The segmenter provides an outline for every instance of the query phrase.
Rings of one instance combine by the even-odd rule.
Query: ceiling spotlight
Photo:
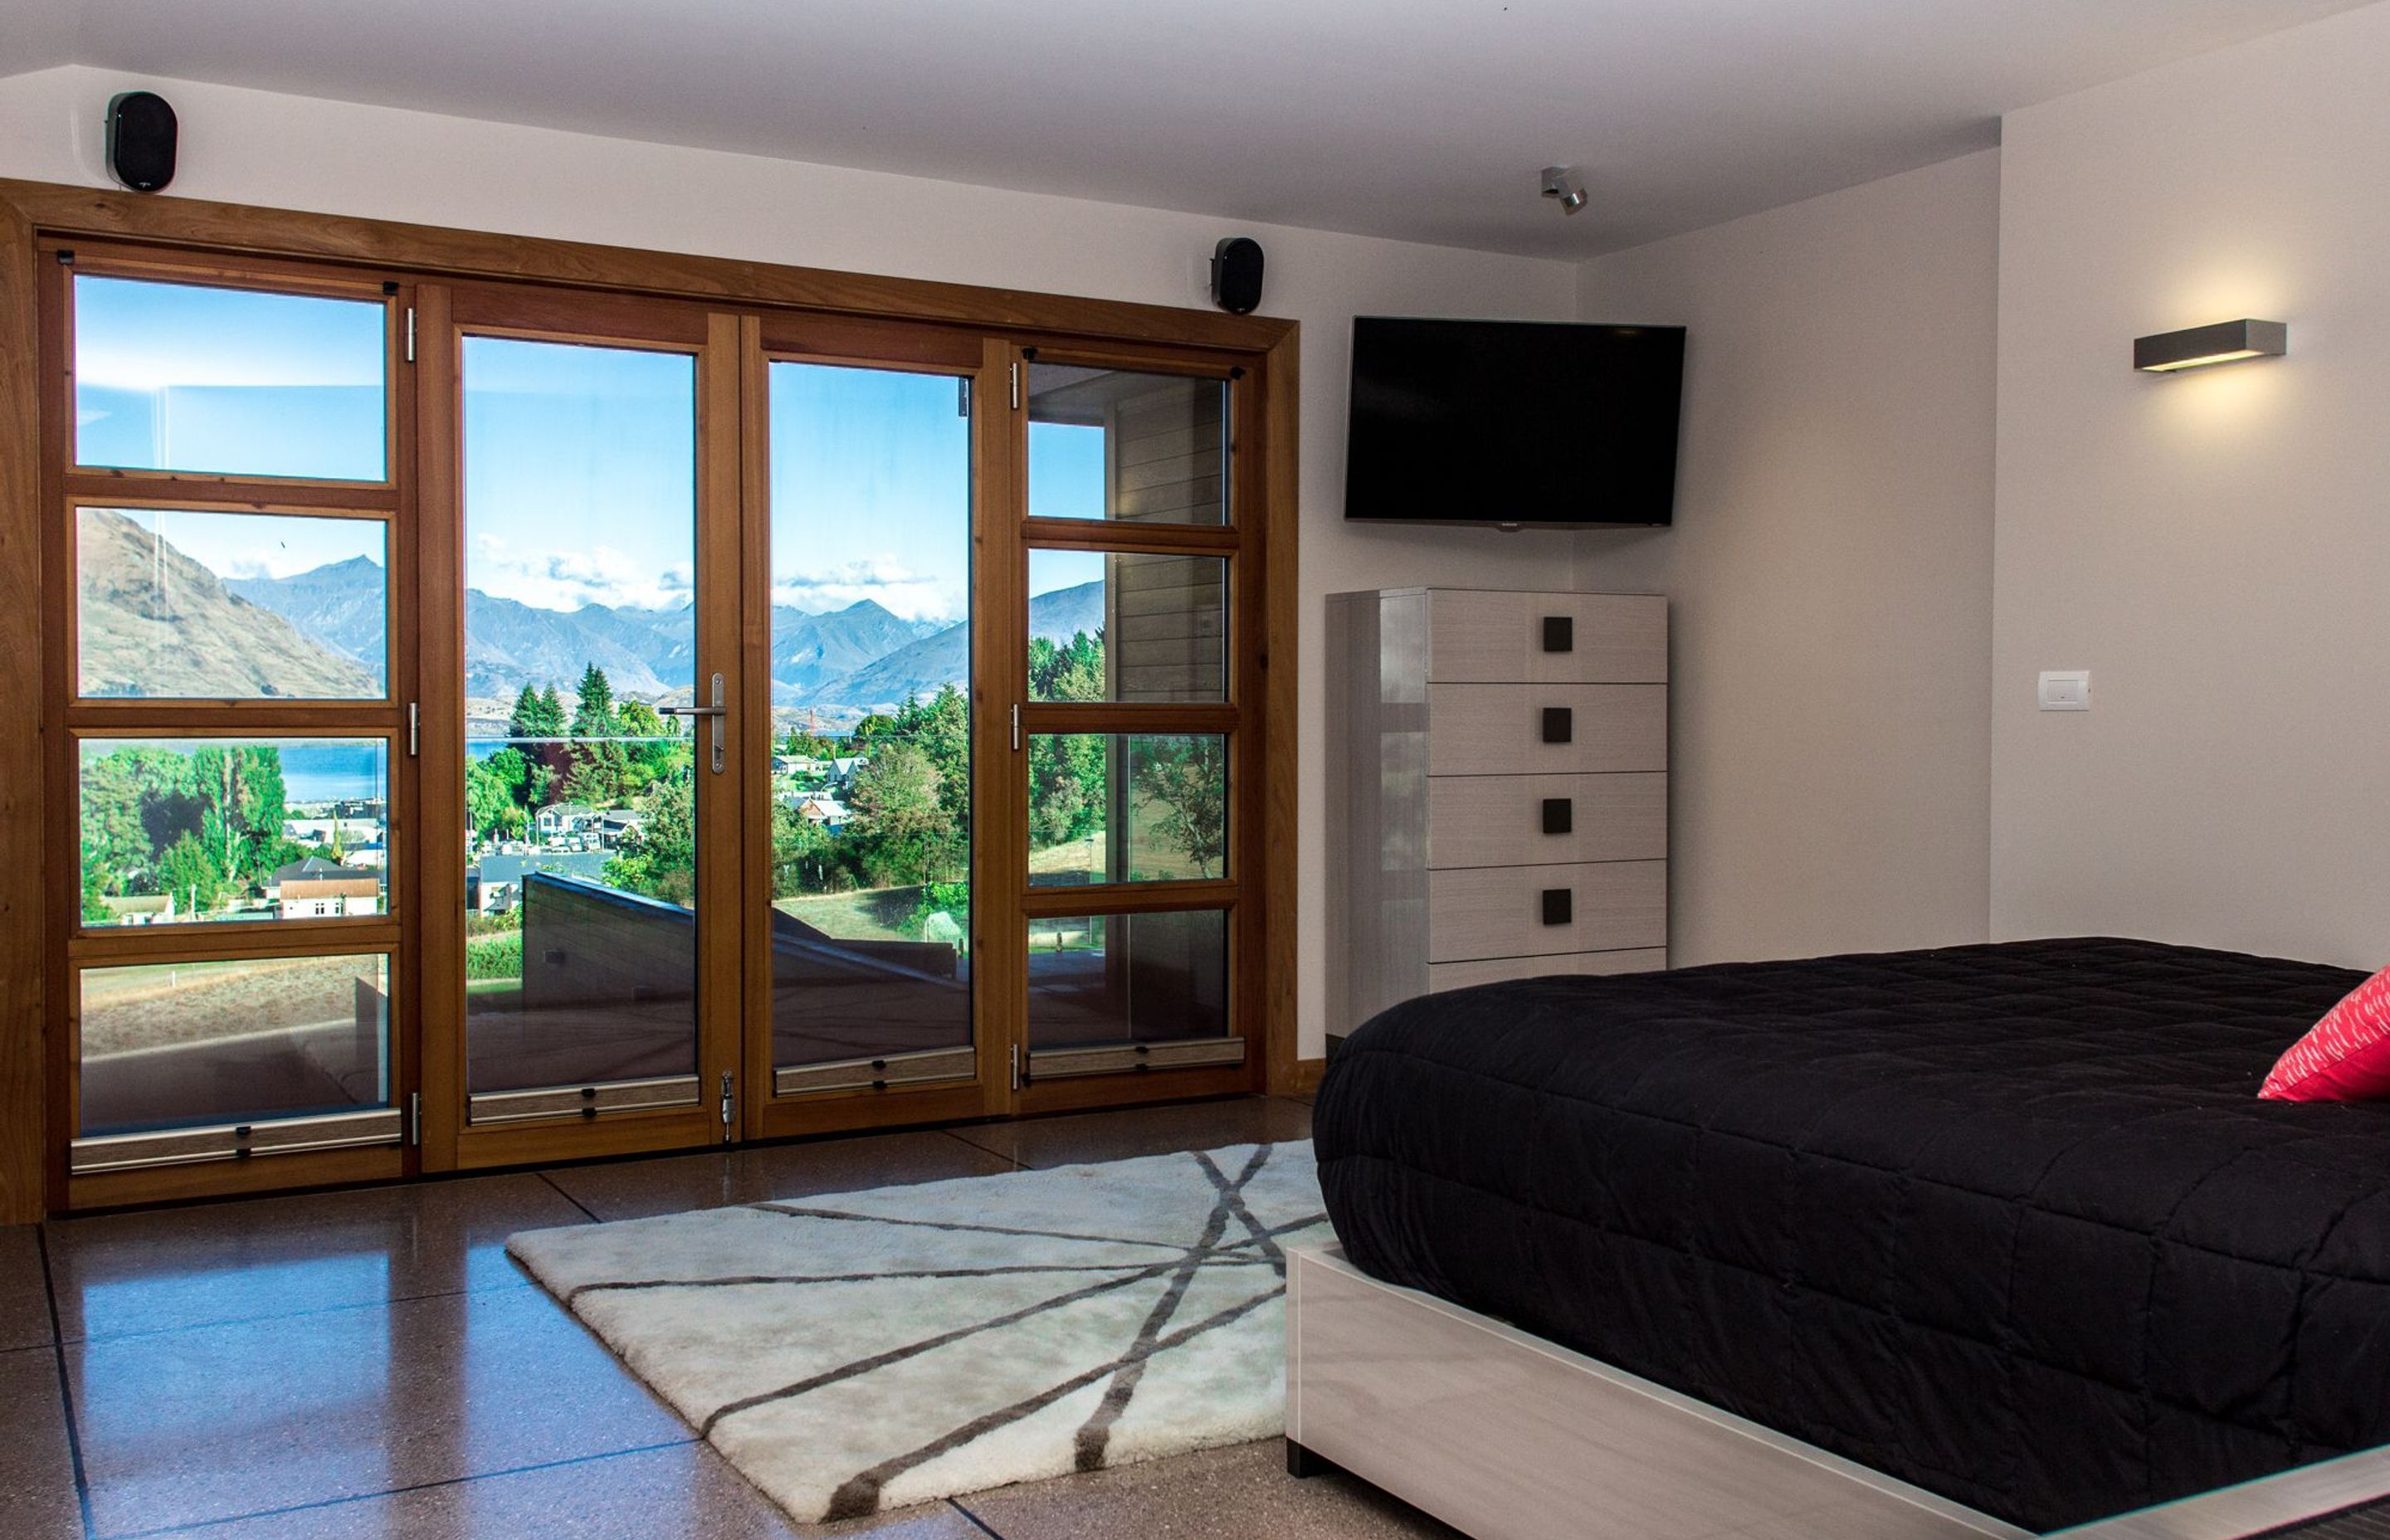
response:
[[[1541,174],[1541,196],[1558,199],[1564,212],[1572,215],[1581,211],[1587,204],[1587,197],[1583,178],[1574,167],[1552,166],[1544,169]]]

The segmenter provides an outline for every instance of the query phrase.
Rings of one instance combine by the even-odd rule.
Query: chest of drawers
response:
[[[1667,614],[1664,597],[1420,588],[1331,595],[1329,606],[1330,1034],[1340,1035],[1392,1004],[1431,991],[1539,974],[1628,972],[1666,966],[1667,799]]]

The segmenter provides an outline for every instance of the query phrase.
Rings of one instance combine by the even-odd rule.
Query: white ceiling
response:
[[[1546,256],[1586,257],[1870,179],[1993,143],[2002,112],[2365,3],[2361,0],[0,0],[0,75],[68,62],[1188,211]],[[1538,168],[1554,161],[1584,166],[1593,206],[1573,218],[1535,196]]]

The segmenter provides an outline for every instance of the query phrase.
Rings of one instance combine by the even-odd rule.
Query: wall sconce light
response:
[[[2165,373],[2287,353],[2287,324],[2248,318],[2136,339],[2134,345],[2134,368],[2152,373]]]

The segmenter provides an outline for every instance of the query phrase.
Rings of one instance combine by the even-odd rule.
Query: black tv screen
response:
[[[1668,525],[1672,520],[1685,333],[1681,327],[1468,321],[1363,316],[1355,320],[1344,515],[1354,520],[1544,526]]]

